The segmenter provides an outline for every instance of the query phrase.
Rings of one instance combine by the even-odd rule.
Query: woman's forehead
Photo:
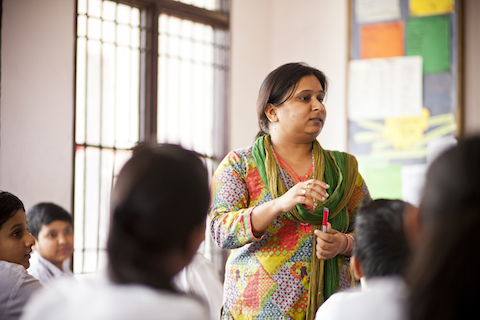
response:
[[[299,79],[299,80],[295,86],[294,92],[299,92],[308,90],[316,93],[324,91],[322,86],[318,78],[314,75],[307,75],[303,77]]]

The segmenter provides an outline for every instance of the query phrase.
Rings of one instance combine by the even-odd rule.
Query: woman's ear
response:
[[[269,121],[272,122],[277,122],[278,120],[276,107],[273,104],[269,103],[268,103],[266,108],[265,110],[265,114]]]
[[[355,256],[352,256],[350,259],[350,263],[353,275],[356,280],[360,280],[364,275],[362,269],[358,260]]]

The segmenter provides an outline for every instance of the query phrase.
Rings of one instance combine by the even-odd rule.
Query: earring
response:
[[[273,124],[272,131],[275,132],[276,130],[276,126],[274,121]]]

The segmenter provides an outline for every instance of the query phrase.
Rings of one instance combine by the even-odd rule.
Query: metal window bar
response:
[[[222,151],[226,150],[226,140],[224,134],[226,130],[226,116],[228,77],[229,66],[228,62],[229,42],[229,30],[213,28],[212,26],[162,13],[159,17],[158,24],[159,28],[158,37],[158,89],[157,122],[157,141],[162,142],[179,144],[188,149],[193,150],[203,155],[206,165],[211,177],[219,161],[219,157],[223,156]],[[203,254],[213,262],[222,275],[227,252],[218,249],[212,242],[208,230],[203,247]]]
[[[169,0],[77,0],[77,60],[76,87],[76,134],[74,192],[75,245],[74,270],[77,273],[95,272],[104,261],[108,223],[110,190],[120,169],[130,156],[133,145],[140,141],[155,141],[157,137],[157,107],[157,89],[161,90],[159,81],[162,68],[157,71],[159,32],[159,12],[166,12],[204,26],[209,29],[213,28],[213,40],[203,41],[186,39],[208,47],[213,51],[213,62],[202,65],[212,68],[210,94],[210,117],[206,117],[211,131],[207,136],[208,146],[187,144],[180,141],[175,142],[203,154],[205,164],[211,177],[219,159],[224,157],[227,141],[225,134],[227,93],[229,37],[228,30],[228,0],[215,0],[218,10],[214,12]],[[133,87],[130,83],[126,90],[134,88],[136,94],[129,106],[135,105],[136,120],[133,129],[136,133],[135,139],[121,139],[122,133],[118,125],[118,118],[123,110],[117,106],[124,101],[119,99],[120,81],[126,77],[120,73],[124,70],[118,64],[120,50],[125,49],[139,51],[135,65],[139,65],[137,82]],[[109,101],[105,89],[106,85],[104,72],[105,64],[105,56],[108,46],[113,46],[115,65],[111,68],[114,91],[113,100]],[[91,85],[89,73],[95,72],[89,50],[96,45],[100,46],[100,75],[97,86]],[[137,45],[119,42],[119,26],[138,27]],[[118,15],[120,8],[139,11],[139,22],[134,26],[129,22],[121,22]],[[91,225],[89,192],[93,187],[89,185],[91,171],[96,175],[95,198],[95,224]],[[206,242],[207,251],[206,255],[213,259],[219,270],[223,270],[226,252],[208,253],[216,250]],[[109,117],[103,113],[113,104],[113,141],[107,139],[104,130],[107,126]],[[104,39],[104,27],[113,22],[115,29],[114,40]],[[91,39],[89,23],[100,25],[100,35]],[[92,93],[97,88],[101,88],[97,103],[97,109],[93,108]],[[106,5],[116,8],[114,17],[104,17]],[[96,162],[92,167],[90,154],[94,153]],[[94,238],[94,246],[86,242],[89,238]],[[90,7],[100,8],[97,13],[91,12]],[[195,136],[193,132],[189,136],[190,141],[194,140]],[[96,124],[98,132],[91,133]],[[130,60],[130,69],[134,68],[134,63]],[[195,5],[201,4],[199,0],[194,0]],[[195,63],[195,59],[190,59],[189,64]],[[94,260],[93,265],[86,260]]]
[[[74,205],[75,233],[74,272],[78,274],[95,272],[105,264],[105,248],[108,226],[110,192],[117,174],[124,162],[129,158],[132,148],[139,140],[140,68],[140,56],[145,50],[140,41],[140,34],[145,32],[144,24],[140,23],[141,16],[138,8],[106,0],[78,0],[77,5],[77,45],[76,110],[75,186]]]

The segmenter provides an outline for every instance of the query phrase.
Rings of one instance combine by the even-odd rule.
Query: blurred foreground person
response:
[[[480,137],[472,137],[461,142],[438,157],[432,164],[428,172],[423,196],[419,209],[420,236],[417,240],[415,255],[407,276],[411,292],[409,318],[414,320],[437,319],[458,319],[474,317],[477,312],[478,291],[480,287],[480,280],[475,276],[480,262],[480,258],[476,251],[478,243],[478,228],[480,221]]]
[[[207,209],[209,205],[209,191],[207,171],[197,155],[178,146],[170,145],[164,145],[155,147],[144,146],[138,150],[126,164],[120,173],[112,195],[110,228],[107,248],[109,261],[108,268],[108,280],[85,283],[60,282],[50,291],[34,297],[27,306],[23,319],[29,320],[38,319],[171,319],[175,320],[208,319],[208,312],[199,301],[176,290],[172,283],[172,278],[190,262],[204,238]]]

